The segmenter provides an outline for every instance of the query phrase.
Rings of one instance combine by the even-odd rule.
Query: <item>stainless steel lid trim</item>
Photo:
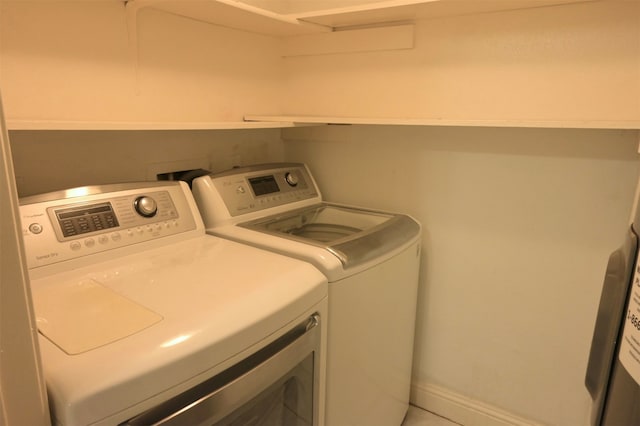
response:
[[[359,234],[357,238],[351,238],[344,242],[327,247],[327,250],[336,256],[342,263],[344,268],[348,269],[362,264],[373,259],[382,257],[383,255],[396,249],[406,244],[420,234],[420,225],[408,216],[402,215],[398,215],[381,225],[368,231],[363,234]]]
[[[285,213],[242,223],[238,225],[245,228],[323,248],[339,259],[345,270],[355,267],[395,250],[411,241],[421,233],[421,225],[409,216],[359,208],[324,202],[317,205],[289,211]],[[352,232],[347,236],[326,243],[292,233],[270,229],[266,225],[273,222],[279,221],[287,217],[294,217],[326,206],[381,216],[379,215],[389,216],[389,219],[368,229]]]

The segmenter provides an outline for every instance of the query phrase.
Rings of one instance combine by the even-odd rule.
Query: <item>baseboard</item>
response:
[[[541,426],[541,424],[515,415],[506,411],[432,384],[413,384],[411,391],[411,404],[434,413],[465,426]]]

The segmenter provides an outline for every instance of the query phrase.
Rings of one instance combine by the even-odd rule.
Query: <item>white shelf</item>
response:
[[[102,122],[80,121],[57,121],[7,120],[7,127],[9,131],[22,130],[54,130],[58,131],[73,130],[102,131],[187,130],[228,130],[285,128],[332,124],[341,125],[370,125],[415,126],[483,127],[556,128],[603,129],[640,130],[640,121],[578,120],[470,120],[448,119],[406,118],[374,118],[319,116],[281,116],[247,115],[245,121],[235,122]]]
[[[301,125],[335,124],[344,125],[389,125],[412,126],[491,127],[543,128],[565,128],[588,129],[626,129],[635,130],[640,129],[640,121],[577,120],[468,120],[446,119],[425,119],[367,118],[345,117],[311,116],[269,116],[247,115],[244,120],[251,122],[289,122]]]
[[[312,13],[296,14],[295,18],[302,21],[336,28],[368,25],[392,22],[400,22],[460,15],[467,15],[512,10],[525,9],[583,2],[592,0],[480,0],[471,1],[451,0],[390,0],[344,8],[334,9]]]
[[[295,18],[271,12],[267,10],[254,7],[238,1],[230,0],[133,0],[126,7],[137,9],[148,7],[204,22],[250,32],[281,37],[308,34],[313,34],[332,31],[332,28],[300,21]]]
[[[407,118],[374,118],[319,116],[280,116],[246,115],[245,121],[235,122],[102,122],[80,121],[59,121],[7,120],[7,130],[83,130],[132,131],[155,130],[228,130],[284,128],[332,124],[343,125],[440,126],[463,127],[501,127],[544,128],[566,128],[640,130],[640,121],[572,120],[471,120],[445,119]]]
[[[128,5],[137,9],[148,7],[209,23],[251,32],[281,37],[327,32],[357,26],[373,26],[441,17],[543,7],[574,3],[588,2],[596,0],[474,0],[470,1],[452,0],[342,0],[350,6],[335,8],[323,8],[313,11],[304,11],[276,9],[268,9],[271,5],[278,6],[278,2],[270,3],[264,0],[132,0]],[[325,1],[328,6],[336,3],[331,1]],[[294,2],[293,8],[299,6]],[[312,4],[323,3],[318,1]]]
[[[102,122],[80,121],[47,121],[25,120],[15,120],[7,119],[7,126],[8,130],[213,130],[236,129],[259,129],[293,127],[300,125],[292,122],[285,122],[277,120],[255,121],[225,122]]]

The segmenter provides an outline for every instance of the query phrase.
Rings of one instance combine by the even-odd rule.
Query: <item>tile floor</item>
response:
[[[410,405],[406,416],[402,426],[460,426],[459,424],[422,409],[414,406]]]

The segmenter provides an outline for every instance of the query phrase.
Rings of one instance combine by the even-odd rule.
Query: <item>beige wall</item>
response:
[[[452,391],[466,403],[471,411],[481,403],[529,421],[558,426],[588,424],[589,398],[583,383],[595,317],[608,255],[621,243],[628,223],[639,168],[637,158],[638,132],[623,131],[365,126],[333,126],[284,130],[286,160],[308,162],[327,200],[410,213],[423,224],[424,234],[414,371],[414,401],[429,408],[441,388]],[[493,419],[471,417],[471,424],[506,425]],[[453,412],[442,414],[467,415]]]
[[[24,196],[78,186],[134,181],[155,180],[157,172],[165,172],[202,167],[212,171],[221,171],[235,166],[255,163],[278,161],[283,157],[279,129],[254,130],[174,131],[10,131],[11,142],[14,155],[15,171],[19,195]]]
[[[281,70],[277,39],[212,25],[148,9],[138,10],[137,26],[128,28],[124,2],[114,1],[44,1],[40,2],[3,0],[0,4],[0,24],[1,60],[0,79],[4,92],[7,120],[117,122],[182,122],[241,121],[246,111],[271,112],[279,109]]]
[[[613,122],[636,126],[640,118],[640,2],[623,0],[597,1],[558,6],[420,20],[416,22],[413,49],[281,58],[282,42],[279,38],[214,25],[146,8],[139,9],[136,20],[127,14],[123,1],[64,2],[4,0],[0,4],[0,83],[3,87],[8,120],[104,122],[204,122],[241,121],[244,115],[277,114],[378,118],[486,121],[503,120],[508,122],[549,121],[554,125],[589,126]]]
[[[287,101],[284,112],[291,114],[328,116],[441,119],[447,120],[482,120],[601,121],[640,120],[640,2],[613,0],[494,13],[450,17],[418,21],[415,27],[415,48],[408,50],[294,57],[285,59]]]

